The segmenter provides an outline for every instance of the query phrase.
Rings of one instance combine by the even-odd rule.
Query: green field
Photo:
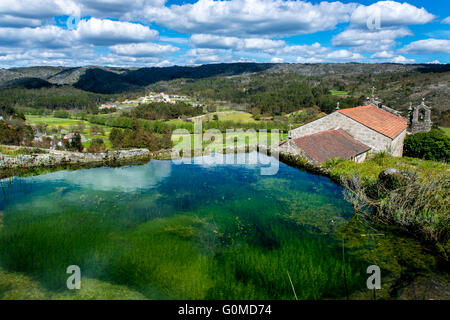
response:
[[[86,139],[91,139],[98,138],[103,139],[107,148],[112,150],[112,145],[109,139],[109,135],[112,128],[105,126],[94,124],[87,121],[82,120],[70,119],[57,118],[52,116],[45,116],[27,115],[26,118],[27,123],[31,125],[35,125],[44,123],[48,125],[48,129],[55,128],[61,128],[64,130],[69,131],[72,126],[75,126],[81,122],[86,126],[82,133]],[[95,126],[100,127],[104,130],[105,134],[101,135],[91,136],[91,127]],[[90,141],[83,144],[86,148],[90,145]]]
[[[237,146],[243,146],[247,145],[252,146],[259,144],[276,144],[279,140],[272,141],[271,134],[267,132],[267,138],[261,137],[257,131],[256,136],[249,136],[245,133],[237,133],[233,135],[228,135],[224,134],[224,137],[222,141],[217,141],[209,142],[202,141],[202,148],[208,147],[213,153],[216,149],[220,149],[224,147],[232,147],[234,144],[234,138],[237,137],[238,141],[236,142]],[[194,148],[194,135],[190,134],[189,136],[185,135],[172,134],[172,141],[174,142],[174,146],[179,149],[188,149],[189,147]],[[283,139],[287,139],[287,134],[282,134]],[[207,137],[203,136],[206,141]],[[261,139],[261,141],[257,140]]]
[[[256,120],[254,119],[252,114],[246,112],[234,111],[226,111],[222,112],[219,112],[211,113],[197,117],[194,118],[198,119],[202,119],[202,121],[212,121],[215,114],[218,116],[219,121],[231,121],[245,123],[249,123],[256,122]]]
[[[339,96],[342,97],[348,96],[349,92],[345,91],[334,90],[330,90],[330,93],[335,96]]]

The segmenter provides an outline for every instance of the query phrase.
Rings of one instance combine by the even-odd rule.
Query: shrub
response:
[[[146,148],[151,151],[155,151],[163,149],[168,149],[172,147],[172,142],[169,134],[155,134],[154,132],[140,128],[134,130],[128,129],[122,130],[113,128],[110,134],[110,140],[115,148]]]
[[[427,133],[419,133],[412,135],[408,136],[405,140],[404,147],[404,156],[419,158],[427,160],[442,161],[448,162],[450,155],[450,139],[442,130],[438,129],[434,129]]]
[[[15,145],[30,144],[33,139],[34,135],[33,129],[29,126],[25,125],[23,121],[15,120],[13,121],[0,121],[0,144]]]
[[[103,140],[99,138],[98,139],[94,139],[92,140],[90,145],[88,148],[88,152],[93,153],[98,153],[105,152],[107,148]]]
[[[68,112],[64,110],[57,110],[54,112],[54,116],[58,118],[70,118],[70,116],[69,112]]]

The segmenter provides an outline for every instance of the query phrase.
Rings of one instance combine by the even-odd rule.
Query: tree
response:
[[[75,133],[70,144],[71,148],[74,150],[81,152],[83,150],[83,146],[81,140],[81,135],[79,133]]]
[[[58,118],[70,118],[70,115],[67,111],[63,110],[57,110],[54,112],[54,116]]]
[[[413,157],[428,160],[441,161],[445,161],[447,162],[450,158],[450,139],[442,130],[438,129],[433,129],[427,133],[419,133],[412,135],[408,136],[405,140],[404,145],[404,156]]]
[[[93,139],[88,149],[88,152],[93,153],[100,153],[106,151],[106,147],[103,140],[101,139]]]

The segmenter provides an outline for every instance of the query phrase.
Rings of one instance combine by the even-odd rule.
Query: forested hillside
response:
[[[210,105],[222,102],[228,103],[234,108],[262,116],[277,116],[308,108],[317,107],[323,112],[329,113],[335,110],[338,101],[342,109],[362,104],[374,86],[376,95],[388,106],[406,112],[410,103],[419,104],[424,96],[428,105],[433,108],[433,121],[442,125],[450,126],[450,65],[354,64],[273,64],[235,63],[233,64],[214,64],[192,67],[141,68],[137,69],[94,67],[67,68],[61,67],[40,67],[5,69],[0,69],[0,104],[13,106],[20,110],[28,108],[41,109],[78,109],[94,111],[99,104],[127,98],[135,98],[151,90],[161,92],[186,95]]]

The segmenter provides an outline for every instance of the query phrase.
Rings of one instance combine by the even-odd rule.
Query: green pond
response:
[[[20,299],[32,298],[147,299],[296,299],[328,299],[372,297],[366,285],[368,265],[377,265],[381,268],[383,292],[390,295],[398,280],[429,272],[436,266],[436,262],[416,241],[377,229],[354,217],[352,207],[344,200],[342,189],[327,178],[313,175],[280,163],[276,175],[261,175],[261,165],[236,165],[176,164],[170,161],[151,161],[146,165],[115,168],[106,167],[73,171],[60,171],[32,177],[1,180],[0,207],[0,297]],[[81,290],[68,290],[66,268],[71,265],[80,266],[82,276]],[[256,157],[255,153],[226,157]]]

